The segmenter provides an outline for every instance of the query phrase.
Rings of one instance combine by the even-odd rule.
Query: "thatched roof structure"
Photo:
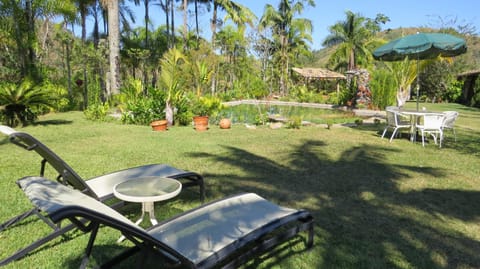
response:
[[[342,74],[326,69],[318,68],[292,68],[293,71],[306,78],[311,79],[346,79],[346,77]]]
[[[458,78],[463,77],[474,76],[480,74],[480,69],[476,69],[478,70],[473,70],[461,73],[457,75]]]

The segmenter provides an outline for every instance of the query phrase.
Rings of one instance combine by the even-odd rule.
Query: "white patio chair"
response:
[[[393,129],[393,132],[391,136],[390,141],[391,142],[393,138],[397,133],[398,130],[402,128],[406,129],[410,129],[411,125],[410,121],[404,120],[403,118],[397,110],[390,107],[387,107],[386,112],[387,120],[387,124],[382,134],[382,138],[384,137],[388,129],[391,128]]]
[[[445,119],[443,123],[443,131],[445,131],[445,129],[448,129],[452,131],[454,135],[455,142],[457,141],[456,137],[456,133],[454,127],[455,122],[458,117],[459,113],[455,111],[444,111]]]
[[[430,135],[433,137],[435,144],[437,144],[437,137],[439,141],[439,146],[440,148],[442,143],[443,137],[443,129],[442,127],[445,119],[445,115],[443,114],[427,114],[423,116],[423,123],[417,124],[416,127],[417,130],[420,130],[422,138],[422,146],[425,146],[425,134]]]

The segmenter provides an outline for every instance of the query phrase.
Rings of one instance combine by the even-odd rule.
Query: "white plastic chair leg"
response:
[[[397,131],[397,128],[395,128],[389,141],[392,142],[393,138],[394,138]]]

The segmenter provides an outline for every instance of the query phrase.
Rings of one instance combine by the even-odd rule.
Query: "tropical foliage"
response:
[[[41,85],[37,85],[31,80],[28,79],[19,84],[7,83],[0,85],[0,112],[5,115],[2,117],[6,120],[5,124],[12,126],[16,126],[21,124],[25,125],[34,121],[39,113],[47,112],[55,106],[57,99],[56,93],[47,87],[41,87],[44,86],[48,86],[47,84]]]
[[[341,104],[356,94],[352,85],[308,81],[292,77],[291,67],[328,67],[342,72],[354,68],[370,69],[374,107],[381,107],[398,97],[400,105],[411,97],[411,88],[417,73],[411,73],[411,63],[382,63],[372,61],[371,52],[382,38],[383,43],[398,36],[395,31],[382,31],[381,26],[390,19],[382,14],[369,18],[350,11],[330,28],[330,35],[322,42],[326,47],[320,51],[312,51],[312,22],[302,17],[304,10],[315,5],[314,0],[278,0],[265,6],[264,12],[258,19],[247,6],[231,0],[164,1],[134,0],[134,4],[144,6],[146,18],[136,18],[125,1],[75,0],[60,1],[30,0],[26,1],[2,1],[0,7],[0,80],[8,83],[2,85],[4,96],[18,90],[24,81],[30,80],[36,92],[32,95],[53,96],[42,109],[30,104],[26,110],[36,114],[49,111],[86,110],[87,117],[100,119],[114,110],[120,112],[125,123],[148,124],[149,120],[167,117],[171,123],[187,124],[193,113],[191,102],[205,95],[222,101],[251,98],[273,98],[306,102],[325,102]],[[459,96],[461,86],[454,77],[443,75],[475,68],[474,54],[453,60],[422,67],[422,95],[429,100],[455,101]],[[449,33],[463,34],[470,46],[479,38],[465,26],[441,28]],[[209,16],[211,23],[211,38],[202,38],[198,23],[198,16]],[[165,19],[164,24],[157,27],[150,22],[152,11],[159,8]],[[14,114],[8,111],[10,124],[17,124],[36,117]],[[183,13],[183,25],[176,28],[175,13]],[[137,19],[144,19],[142,27],[130,27]],[[6,104],[2,104],[2,118],[6,120]],[[195,23],[189,21],[189,13],[195,15]],[[442,87],[433,87],[436,81],[442,81]],[[328,61],[320,62],[319,57],[328,57]],[[189,25],[195,25],[194,31],[190,31]],[[389,75],[394,81],[386,81]],[[168,67],[173,63],[174,69]]]
[[[291,65],[295,64],[295,59],[301,54],[309,54],[309,49],[308,42],[312,42],[311,31],[312,33],[312,23],[310,20],[296,17],[297,15],[302,13],[306,4],[313,7],[315,4],[313,0],[291,1],[285,0],[281,0],[276,10],[270,3],[266,5],[264,13],[260,21],[260,30],[267,30],[271,33],[273,53],[273,64],[278,67],[275,76],[279,78],[279,89],[281,94],[288,94],[289,73]]]

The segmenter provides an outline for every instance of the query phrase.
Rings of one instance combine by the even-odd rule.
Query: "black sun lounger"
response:
[[[125,217],[110,207],[78,191],[42,177],[26,177],[16,182],[35,206],[45,212],[54,223],[67,218],[85,232],[91,232],[85,255],[81,265],[86,267],[100,225],[106,225],[118,230],[136,245],[106,263],[105,267],[114,266],[137,252],[155,253],[167,259],[174,267],[183,268],[210,268],[215,267],[234,268],[244,263],[253,257],[272,249],[291,238],[298,236],[298,232],[307,231],[306,245],[309,249],[313,244],[313,218],[308,211],[287,208],[276,205],[253,193],[236,195],[209,203],[184,213],[145,230],[137,226]],[[80,219],[87,220],[87,223],[81,222]],[[143,268],[141,263],[137,268]]]
[[[0,132],[8,136],[11,142],[29,151],[34,151],[42,157],[40,168],[40,176],[44,176],[45,169],[47,163],[58,172],[57,180],[63,184],[68,185],[100,201],[105,202],[114,197],[113,192],[113,187],[119,183],[128,180],[143,177],[153,176],[173,178],[182,181],[182,189],[190,187],[199,186],[200,200],[203,202],[205,198],[205,193],[204,180],[202,176],[194,172],[187,171],[163,164],[150,164],[126,169],[84,180],[64,161],[56,154],[46,146],[28,133],[17,131],[7,126],[0,125]],[[52,233],[46,237],[42,238],[0,262],[0,266],[8,263],[14,260],[21,258],[33,250],[56,237],[61,235],[75,227],[71,225],[60,228],[41,216],[36,208],[31,209],[0,224],[0,232],[5,229],[32,215],[38,216],[54,229]]]

